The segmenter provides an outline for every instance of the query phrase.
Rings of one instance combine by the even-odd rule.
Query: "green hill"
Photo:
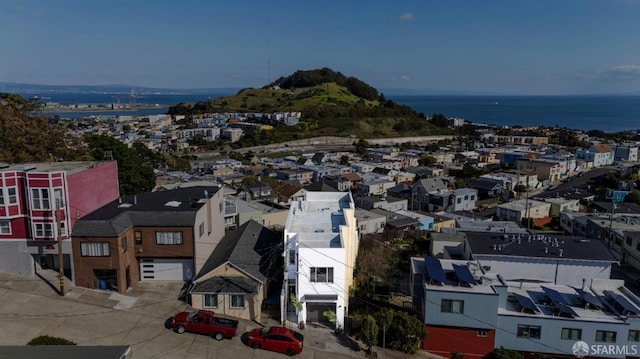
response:
[[[180,103],[169,108],[169,114],[191,116],[219,112],[263,113],[282,112],[302,112],[302,123],[294,128],[282,129],[276,128],[276,132],[293,132],[298,137],[321,135],[355,135],[361,137],[384,137],[448,133],[446,129],[435,126],[421,113],[417,113],[410,107],[397,104],[387,99],[375,89],[358,79],[345,76],[324,67],[318,70],[298,71],[288,77],[283,77],[260,89],[243,89],[233,96],[223,97],[193,104]]]

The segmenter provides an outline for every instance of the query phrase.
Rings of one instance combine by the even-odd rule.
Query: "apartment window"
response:
[[[561,333],[561,337],[562,339],[575,340],[581,340],[582,329],[570,328],[563,328]]]
[[[134,234],[135,240],[135,244],[140,245],[142,244],[142,235],[141,231],[135,231]]]
[[[330,268],[318,267],[312,267],[310,274],[310,282],[329,283],[333,283],[334,280],[333,275],[333,268],[329,267]]]
[[[465,195],[464,198],[465,201],[469,200],[469,195]]]
[[[638,330],[629,330],[628,337],[628,341],[639,342],[640,342],[640,331]]]
[[[597,330],[596,333],[595,341],[598,342],[616,343],[616,336],[617,332],[611,331]]]
[[[204,300],[204,307],[207,308],[218,308],[218,295],[216,294],[205,294],[204,296],[203,294]]]
[[[0,220],[0,234],[11,234],[11,230],[10,221],[8,220]]]
[[[16,187],[9,187],[8,189],[7,187],[8,199],[8,204],[17,204],[17,191]]]
[[[156,232],[156,244],[163,245],[179,245],[183,244],[182,236],[182,232]]]
[[[625,240],[626,245],[631,246],[632,244],[632,239],[629,237],[628,236]]]
[[[442,299],[441,304],[441,312],[452,313],[456,313],[460,314],[464,312],[464,301],[460,300],[456,300]]]
[[[230,294],[231,304],[231,308],[244,308],[244,295],[238,294],[232,294],[231,296]]]
[[[50,208],[49,193],[48,189],[40,188],[33,188],[32,191],[32,203],[33,209],[40,210],[49,210]]]
[[[289,250],[289,264],[295,264],[295,254],[296,254],[295,250]]]
[[[54,204],[59,203],[59,204],[61,208],[64,207],[63,194],[62,189],[60,188],[55,188],[54,191]]]
[[[204,226],[204,222],[199,225],[199,236],[201,237],[203,236],[205,231],[204,232],[205,227]]]
[[[475,195],[471,195],[470,198],[470,200],[473,200],[471,201],[475,200]]]
[[[477,337],[487,337],[488,333],[486,330],[477,330]]]
[[[541,330],[541,326],[522,325],[518,325],[517,330],[517,337],[525,338],[529,338],[540,339]]]
[[[36,223],[35,226],[36,231],[35,236],[41,238],[52,238],[53,236],[53,225],[50,223]]]
[[[636,245],[636,250],[640,251],[640,241],[638,241]]]
[[[457,198],[457,204],[460,204],[461,202],[461,198]]]
[[[83,242],[79,245],[81,245],[81,256],[86,257],[110,257],[110,247],[108,242]]]
[[[66,224],[64,221],[62,222],[60,222],[60,234],[65,236],[67,235]]]
[[[121,238],[121,243],[122,251],[123,253],[127,251],[127,240],[126,236]]]

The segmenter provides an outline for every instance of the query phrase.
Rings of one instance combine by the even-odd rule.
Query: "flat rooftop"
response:
[[[522,211],[526,210],[527,206],[531,208],[539,207],[547,205],[547,203],[530,199],[528,200],[522,199],[518,200],[504,203],[497,206],[498,207],[510,210],[523,212]]]
[[[85,171],[91,168],[97,167],[109,162],[110,161],[67,161],[63,162],[51,162],[29,163],[20,163],[14,164],[0,163],[0,172],[26,171],[40,173],[65,172],[69,175]]]
[[[319,248],[344,248],[340,235],[340,226],[345,225],[346,221],[343,209],[348,208],[353,208],[353,203],[349,194],[341,192],[308,192],[306,201],[296,201],[292,202],[289,215],[287,231],[298,234],[300,243],[308,247]]]

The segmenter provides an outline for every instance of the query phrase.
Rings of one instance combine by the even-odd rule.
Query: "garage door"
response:
[[[329,323],[329,320],[322,314],[326,311],[331,311],[336,312],[336,303],[306,303],[307,313],[307,322],[312,322]]]
[[[140,273],[141,281],[158,280],[190,281],[193,277],[193,260],[189,259],[171,259],[140,259]]]

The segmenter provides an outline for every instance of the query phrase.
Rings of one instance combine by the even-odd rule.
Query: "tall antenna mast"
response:
[[[270,67],[270,23],[269,14],[267,14],[267,57],[268,77],[268,86],[271,86]]]

